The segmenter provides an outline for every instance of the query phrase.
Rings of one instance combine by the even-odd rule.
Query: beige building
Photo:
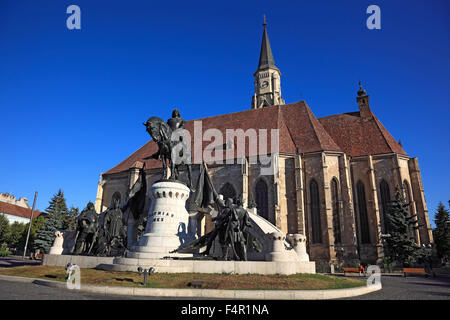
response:
[[[16,199],[15,196],[8,193],[0,193],[0,215],[4,215],[8,220],[11,225],[16,222],[25,224],[29,223],[31,214],[32,207],[29,204],[27,198],[22,198]],[[37,217],[42,213],[38,210],[33,210],[33,218]]]
[[[256,203],[257,213],[287,233],[298,233],[306,235],[308,253],[312,261],[329,261],[358,259],[362,262],[374,263],[384,257],[381,236],[384,232],[385,211],[397,188],[403,192],[407,200],[411,201],[410,212],[418,214],[419,224],[424,226],[415,234],[418,244],[433,242],[419,166],[417,158],[411,158],[372,113],[367,92],[360,87],[356,97],[355,111],[317,119],[305,101],[286,104],[281,95],[281,74],[274,61],[265,25],[258,69],[255,73],[255,90],[250,110],[187,121],[186,128],[194,138],[198,130],[217,129],[225,138],[227,129],[255,130],[258,139],[264,140],[261,129],[278,130],[278,152],[259,149],[255,151],[247,139],[244,153],[237,150],[237,138],[215,145],[206,139],[198,145],[191,141],[192,151],[207,152],[206,161],[215,187],[226,197],[243,196],[244,201]],[[115,196],[124,201],[128,191],[136,180],[145,161],[148,186],[160,179],[162,170],[160,161],[143,159],[157,151],[157,145],[150,141],[126,159],[102,175],[98,187],[96,209],[100,212],[110,206]],[[271,174],[262,173],[265,166],[258,157],[269,153],[279,168]],[[219,153],[225,154],[232,149],[234,164],[223,164],[213,160]],[[192,196],[187,204],[189,211],[201,221],[202,216],[191,202]],[[195,182],[199,174],[200,161],[193,160],[193,174]],[[182,179],[186,179],[186,173],[182,170]],[[206,222],[206,228],[212,227]]]

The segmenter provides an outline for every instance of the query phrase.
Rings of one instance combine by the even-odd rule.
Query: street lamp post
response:
[[[28,244],[30,233],[32,223],[33,215],[35,207],[37,195],[37,191],[36,190],[35,194],[32,208],[30,216],[30,219],[28,231],[25,245],[23,255],[23,257],[21,258],[25,259],[26,252]]]

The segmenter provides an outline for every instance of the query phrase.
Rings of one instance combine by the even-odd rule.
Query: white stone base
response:
[[[164,273],[211,273],[246,274],[260,274],[264,275],[275,274],[283,274],[287,275],[300,273],[315,274],[315,262],[300,262],[256,261],[223,261],[201,260],[187,260],[165,259],[142,259],[120,258],[115,258],[112,264],[104,264],[98,267],[99,269],[117,271],[136,271],[138,267],[148,268],[154,266],[155,272]]]
[[[161,181],[152,185],[149,191],[152,202],[148,215],[148,220],[145,232],[142,236],[137,246],[134,246],[127,254],[127,258],[148,259],[161,259],[167,257],[192,257],[192,254],[187,254],[169,253],[188,243],[192,240],[188,233],[189,215],[185,207],[185,202],[189,197],[190,189],[182,183],[170,181]]]
[[[125,258],[101,257],[62,255],[54,255],[44,254],[43,265],[50,266],[65,266],[69,263],[76,264],[81,268],[95,268],[104,270],[123,271],[130,271],[137,272],[137,267],[155,267],[155,272],[164,273],[216,273],[220,274],[224,273],[233,274],[260,274],[264,275],[275,274],[284,274],[286,275],[300,273],[315,274],[315,262],[291,262],[259,261],[224,261],[202,260],[186,260],[164,259],[147,259]]]
[[[194,255],[190,254],[170,253],[166,252],[162,253],[154,252],[128,252],[126,256],[128,257],[126,258],[141,259],[156,259],[171,258],[175,258],[180,257],[178,258],[187,257],[191,257]]]
[[[63,233],[59,231],[56,231],[55,233],[55,237],[53,245],[50,249],[49,254],[60,255],[61,255],[64,249],[63,247],[64,239]]]
[[[54,255],[61,255],[63,251],[63,247],[51,247],[49,253],[49,254]]]

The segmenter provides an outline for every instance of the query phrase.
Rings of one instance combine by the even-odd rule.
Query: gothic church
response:
[[[208,163],[209,172],[217,189],[226,197],[242,196],[245,203],[255,202],[258,214],[288,234],[297,233],[306,235],[308,253],[312,261],[329,261],[357,259],[364,263],[374,263],[383,258],[383,246],[381,236],[385,230],[385,216],[388,203],[398,187],[410,203],[410,214],[417,213],[421,228],[414,234],[417,244],[427,244],[433,241],[418,160],[410,157],[375,116],[370,107],[369,94],[360,86],[356,97],[357,107],[356,111],[316,118],[305,101],[286,104],[281,94],[281,73],[275,64],[269,41],[266,23],[264,27],[258,68],[254,75],[255,90],[249,110],[200,119],[203,129],[215,128],[225,133],[225,129],[279,129],[279,151],[276,155],[279,168],[273,175],[261,175],[261,163],[250,163],[249,158],[253,156],[246,147],[245,156],[234,164],[222,164]],[[154,141],[150,141],[109,171],[102,174],[98,186],[96,205],[97,212],[101,212],[111,205],[113,198],[118,197],[124,202],[129,190],[136,180],[140,169],[145,165],[149,186],[161,178],[161,162],[153,159],[143,160],[158,150]],[[187,205],[193,221],[197,221],[198,231],[201,235],[212,227],[209,214],[200,212],[191,201]],[[198,178],[200,164],[193,162],[193,181]],[[194,120],[186,121],[186,128],[194,136]],[[182,178],[186,180],[186,172],[181,172]],[[203,149],[210,144],[203,142]]]

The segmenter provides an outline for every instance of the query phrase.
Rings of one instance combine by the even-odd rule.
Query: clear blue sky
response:
[[[432,217],[439,201],[450,200],[449,140],[450,62],[450,0],[349,1],[200,1],[1,0],[0,5],[0,151],[0,191],[27,197],[31,203],[35,189],[39,192],[37,207],[44,211],[52,195],[62,188],[69,205],[84,207],[89,200],[94,201],[99,174],[113,167],[150,139],[140,124],[152,115],[168,118],[170,110],[176,105],[186,120],[249,109],[253,89],[253,72],[257,69],[262,31],[262,14],[267,14],[268,30],[276,64],[282,72],[282,92],[287,103],[305,99],[317,117],[358,110],[355,99],[359,78],[370,95],[372,110],[410,155],[419,157],[428,206]],[[81,30],[66,29],[66,9],[71,3],[81,7]],[[366,8],[373,3],[381,7],[381,30],[368,30]]]

